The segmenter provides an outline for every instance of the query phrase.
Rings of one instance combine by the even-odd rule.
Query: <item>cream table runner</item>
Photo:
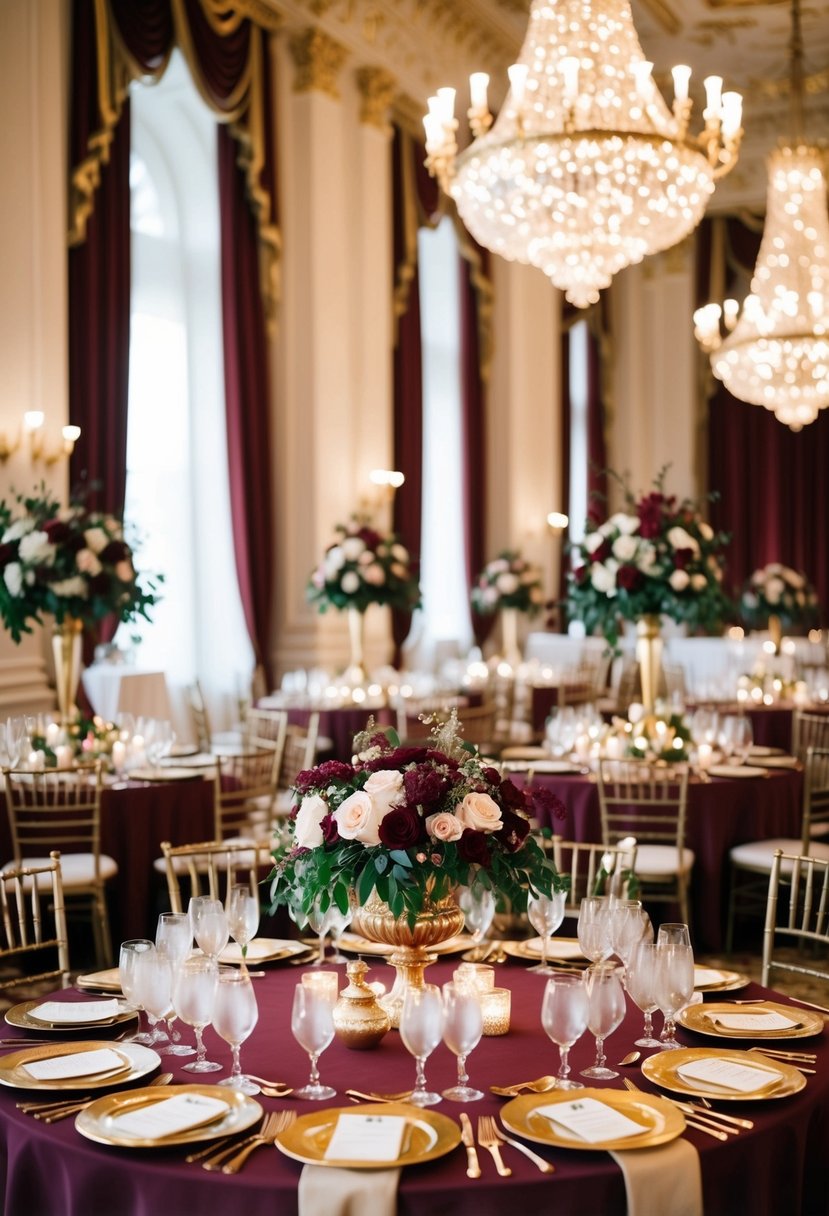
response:
[[[698,1150],[687,1141],[679,1138],[668,1144],[654,1148],[612,1152],[611,1155],[622,1170],[626,1187],[628,1216],[703,1216],[701,1171]]]
[[[305,1164],[300,1177],[298,1192],[298,1216],[396,1216],[397,1196],[401,1169],[354,1170]]]

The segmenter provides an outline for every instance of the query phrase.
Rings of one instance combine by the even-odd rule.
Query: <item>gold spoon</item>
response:
[[[544,1076],[534,1080],[505,1087],[491,1086],[489,1091],[499,1096],[515,1096],[523,1091],[542,1093],[554,1089],[556,1085],[556,1076]]]
[[[635,1064],[641,1057],[641,1052],[637,1050],[628,1053],[619,1061],[618,1061],[616,1066],[625,1066]]]

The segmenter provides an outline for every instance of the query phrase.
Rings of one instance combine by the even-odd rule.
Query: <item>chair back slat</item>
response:
[[[282,762],[278,774],[278,789],[282,791],[290,790],[293,786],[297,776],[300,772],[313,767],[315,762],[319,733],[320,713],[316,711],[310,713],[306,725],[291,724],[287,726]]]
[[[826,951],[829,947],[829,860],[808,855],[787,854],[777,849],[773,859],[769,879],[764,932],[762,984],[770,987],[771,971],[783,971],[829,981]],[[784,944],[790,947],[796,944],[822,948],[823,967],[813,966],[777,953]],[[783,915],[779,908],[780,900],[787,897],[788,902]],[[802,950],[796,957],[800,961],[806,956]]]
[[[102,779],[101,763],[71,769],[31,772],[27,770],[4,770],[7,808],[15,860],[20,863],[27,854],[48,853],[54,848],[66,853],[90,853],[95,857],[96,876],[99,874]]]
[[[164,860],[171,911],[180,913],[184,910],[180,884],[181,877],[186,876],[189,884],[189,896],[193,897],[205,894],[228,905],[232,886],[240,883],[249,884],[252,894],[257,895],[260,878],[271,864],[271,857],[267,844],[263,841],[218,842],[214,841],[177,846],[164,841],[161,846]]]
[[[829,749],[829,714],[811,713],[798,708],[794,713],[792,723],[792,753],[805,764],[809,748],[822,749]]]
[[[60,852],[52,850],[48,863],[37,866],[13,867],[0,874],[0,923],[2,930],[0,941],[0,990],[59,978],[64,988],[69,982],[69,956],[62,879]],[[55,966],[43,970],[43,961],[47,951],[55,953]]]
[[[632,838],[623,845],[604,846],[604,844],[567,841],[557,835],[547,842],[558,872],[569,877],[570,882],[565,909],[565,916],[577,916],[582,898],[590,895],[607,893],[620,894],[635,878],[637,844]],[[604,871],[603,889],[597,892],[597,885]]]
[[[274,748],[260,748],[240,753],[216,756],[216,766],[214,778],[214,821],[215,839],[219,841],[234,836],[250,834],[257,829],[271,830],[278,771],[279,758]]]

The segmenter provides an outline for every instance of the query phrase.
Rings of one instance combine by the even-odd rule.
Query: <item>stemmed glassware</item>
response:
[[[625,971],[625,986],[630,997],[644,1015],[644,1026],[642,1036],[634,1042],[637,1047],[661,1047],[661,1041],[654,1036],[652,1022],[652,1015],[659,1006],[656,997],[656,970],[658,946],[654,942],[640,941],[633,949]]]
[[[527,913],[530,923],[540,936],[542,956],[541,962],[527,969],[549,976],[554,970],[548,966],[547,959],[550,937],[559,927],[564,919],[565,901],[566,896],[564,891],[558,891],[548,897],[542,894],[528,896]]]
[[[169,1036],[158,1024],[165,1021],[172,1011],[172,986],[173,972],[170,958],[157,950],[154,945],[150,948],[137,954],[135,961],[135,979],[136,993],[150,1021],[152,1045],[162,1054],[171,1054]]]
[[[472,986],[454,983],[448,983],[443,986],[443,1039],[447,1046],[457,1056],[458,1084],[442,1092],[444,1098],[463,1103],[480,1100],[484,1095],[482,1091],[470,1086],[466,1066],[468,1056],[480,1042],[483,1029],[483,1017],[479,993]]]
[[[229,929],[227,915],[221,900],[200,897],[190,901],[189,913],[192,919],[195,939],[200,949],[217,963],[219,956],[229,941]]]
[[[618,967],[610,964],[597,964],[584,973],[584,981],[588,999],[588,1029],[594,1034],[596,1042],[596,1059],[593,1065],[581,1071],[581,1076],[597,1079],[613,1079],[620,1074],[607,1066],[604,1050],[604,1041],[622,1022],[625,1012],[625,997]]]
[[[608,910],[609,922],[609,935],[612,952],[617,955],[625,966],[637,944],[648,937],[652,939],[653,931],[650,919],[639,900],[624,900],[611,897]]]
[[[229,933],[241,950],[243,960],[246,959],[248,945],[255,937],[259,927],[260,917],[259,897],[245,884],[235,884],[231,888],[226,915]]]
[[[559,1047],[560,1066],[556,1081],[556,1089],[572,1089],[585,1088],[581,1082],[570,1079],[569,1050],[582,1035],[587,1027],[588,1007],[588,996],[582,977],[571,973],[560,972],[553,975],[547,980],[542,1005],[542,1024],[547,1035]]]
[[[330,911],[332,913],[329,919],[329,930],[331,934],[332,953],[327,961],[334,964],[345,964],[350,960],[339,951],[339,944],[342,934],[351,922],[354,913],[350,906],[344,914],[336,904],[332,903]]]
[[[694,962],[691,947],[687,945],[658,942],[657,947],[655,995],[658,1006],[666,1019],[659,1044],[664,1051],[681,1047],[675,1038],[675,1016],[687,1004],[694,992]]]
[[[167,956],[171,962],[173,983],[179,968],[192,949],[193,940],[192,927],[189,915],[185,913],[163,913],[159,915],[156,932],[156,948],[160,954]],[[167,1018],[167,1028],[171,1043],[165,1054],[181,1056],[190,1056],[195,1054],[195,1047],[178,1042],[180,1038],[178,1031],[172,1031],[176,1018],[175,1010],[171,1008],[170,1014]]]
[[[753,732],[751,720],[745,715],[731,715],[722,719],[719,735],[719,742],[725,755],[729,757],[739,765],[745,762],[753,743]]]
[[[203,1030],[212,1021],[218,977],[218,967],[215,961],[206,955],[193,955],[183,961],[175,978],[173,989],[173,1005],[178,1018],[194,1028],[197,1052],[196,1059],[183,1067],[185,1071],[196,1073],[220,1071],[222,1065],[206,1059],[206,1052],[203,1042]]]
[[[23,716],[9,716],[6,721],[6,750],[10,767],[15,768],[19,766],[26,732],[26,723]]]
[[[140,1014],[143,1008],[137,978],[137,960],[139,955],[153,948],[153,942],[148,939],[132,939],[121,943],[119,958],[119,974],[121,989],[128,1004],[138,1012],[138,1030],[128,1041],[148,1045],[154,1041],[152,1034],[141,1030],[140,1025]]]
[[[228,968],[220,968],[213,1017],[213,1025],[217,1034],[230,1044],[232,1053],[232,1067],[230,1075],[217,1083],[221,1086],[230,1087],[252,1096],[260,1091],[260,1086],[242,1073],[240,1063],[240,1046],[247,1039],[258,1021],[258,1007],[251,980],[247,972]]]
[[[307,914],[307,920],[310,927],[317,933],[319,942],[318,956],[312,965],[317,968],[326,965],[328,961],[325,957],[325,939],[330,929],[335,925],[340,914],[336,905],[332,899],[324,911],[321,906],[321,897],[317,897]]]
[[[609,897],[589,896],[581,900],[577,926],[579,946],[583,954],[594,963],[607,959],[612,952],[610,934]]]
[[[418,988],[409,987],[406,991],[400,1021],[400,1035],[405,1047],[416,1060],[416,1084],[409,1101],[416,1106],[422,1107],[434,1105],[441,1100],[440,1094],[426,1090],[425,1063],[442,1038],[444,1010],[440,989],[430,983]]]
[[[656,942],[660,945],[682,945],[690,947],[691,943],[690,938],[689,925],[682,923],[669,923],[665,922],[658,927]]]
[[[324,990],[310,987],[299,983],[295,990],[292,1011],[291,1031],[299,1045],[308,1053],[311,1066],[309,1080],[305,1086],[294,1091],[294,1098],[313,1100],[324,1100],[336,1096],[336,1090],[329,1086],[321,1084],[318,1066],[319,1057],[330,1044],[334,1035],[333,1008],[335,1003]]]
[[[464,887],[459,890],[457,901],[464,915],[465,927],[472,937],[477,945],[485,940],[493,921],[496,909],[496,897],[492,890],[479,884],[468,887]]]

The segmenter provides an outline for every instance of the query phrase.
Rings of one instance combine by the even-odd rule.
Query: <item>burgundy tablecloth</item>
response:
[[[128,1152],[81,1139],[70,1120],[47,1126],[21,1114],[14,1105],[20,1091],[0,1091],[0,1178],[5,1216],[189,1216],[199,1213],[243,1213],[247,1216],[295,1216],[300,1165],[270,1148],[258,1150],[237,1177],[227,1177],[184,1163],[182,1150]],[[826,1216],[829,1189],[829,1046],[825,1033],[807,1045],[818,1054],[817,1073],[800,1093],[784,1100],[726,1104],[728,1109],[755,1119],[755,1129],[721,1143],[690,1128],[685,1134],[700,1152],[706,1216]],[[607,1153],[539,1148],[555,1166],[555,1174],[546,1177],[509,1147],[504,1150],[513,1178],[497,1178],[491,1158],[481,1149],[482,1180],[467,1180],[465,1153],[460,1148],[444,1158],[403,1172],[397,1210],[407,1216],[503,1216],[505,1211],[552,1212],[575,1216],[624,1216],[626,1204],[621,1172]],[[499,981],[513,992],[512,1031],[508,1037],[485,1039],[470,1058],[470,1076],[484,1088],[557,1071],[557,1052],[539,1028],[543,979],[513,964],[498,971]],[[244,1068],[297,1085],[307,1077],[307,1060],[290,1035],[290,1002],[299,971],[289,967],[256,981],[260,1021],[241,1058]],[[415,1066],[393,1031],[375,1052],[350,1052],[335,1043],[321,1058],[322,1078],[342,1091],[348,1087],[395,1090],[411,1083]],[[642,1015],[631,1006],[624,1024],[607,1040],[610,1061],[621,1058],[641,1031]],[[429,1061],[426,1074],[431,1085],[441,1089],[454,1081],[454,1057],[441,1046]],[[489,1095],[467,1108],[472,1118],[500,1112],[503,1102]],[[592,1041],[587,1036],[572,1051],[575,1071],[592,1062]],[[228,1065],[230,1051],[208,1028],[205,1039],[211,1056]],[[260,1099],[267,1110],[288,1106],[308,1114],[310,1104]],[[441,983],[450,977],[453,964],[441,963],[430,969],[429,978]],[[712,1042],[679,1030],[679,1036],[687,1045],[706,1046]],[[456,1120],[461,1106],[445,1101],[437,1109]],[[650,1091],[637,1066],[622,1070]],[[162,1065],[187,1080],[168,1056]],[[761,996],[764,990],[752,985],[744,995]],[[381,966],[373,976],[390,974]],[[347,1105],[341,1096],[330,1105]]]
[[[751,840],[777,837],[800,838],[802,816],[802,773],[792,770],[769,770],[763,779],[712,779],[709,784],[693,780],[689,786],[689,801],[687,819],[687,845],[696,853],[692,878],[692,901],[696,949],[714,951],[722,948],[727,905],[729,874],[728,852],[734,845]],[[598,791],[595,779],[582,776],[536,775],[533,782],[551,789],[562,799],[567,811],[566,819],[541,822],[569,840],[601,841],[601,828]],[[519,785],[522,779],[519,774],[512,778]]]
[[[381,725],[394,725],[394,717],[392,711],[386,707],[367,709],[352,707],[320,710],[319,729],[320,736],[330,740],[332,745],[325,757],[350,762],[353,752],[353,739],[355,734],[365,729],[370,717],[374,717],[375,721]],[[288,722],[305,728],[313,711],[309,709],[292,708],[288,710]]]

